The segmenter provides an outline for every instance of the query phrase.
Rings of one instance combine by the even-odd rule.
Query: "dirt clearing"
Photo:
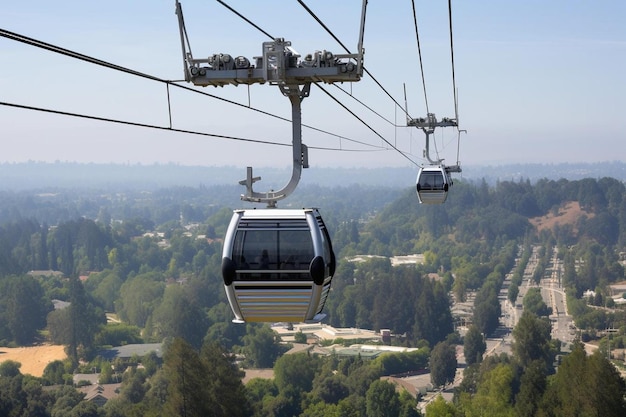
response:
[[[590,218],[594,217],[594,214],[582,209],[578,201],[570,201],[559,207],[557,215],[551,212],[544,216],[530,219],[530,221],[537,229],[539,231],[546,229],[553,230],[557,226],[571,225],[575,234],[577,232],[576,225],[581,217],[586,217]]]
[[[62,345],[43,345],[41,346],[12,348],[0,347],[0,363],[8,360],[12,360],[21,363],[20,372],[23,374],[29,374],[37,377],[41,377],[46,366],[51,362],[55,360],[64,360],[67,356]]]

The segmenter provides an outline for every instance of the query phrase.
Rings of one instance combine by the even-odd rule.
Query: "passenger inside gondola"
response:
[[[259,267],[259,269],[265,269],[265,270],[269,269],[269,264],[270,262],[268,253],[267,249],[263,249],[261,256],[260,256],[258,261]]]

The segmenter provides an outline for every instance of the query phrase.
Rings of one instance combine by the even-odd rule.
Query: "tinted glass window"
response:
[[[244,274],[254,274],[253,279],[291,279],[285,275],[288,271],[307,271],[307,274],[296,274],[292,279],[307,279],[309,265],[314,256],[312,241],[308,230],[241,230],[236,233],[233,250],[233,259],[237,265],[239,279],[248,279]],[[275,273],[267,275],[271,271],[283,271],[279,274]]]
[[[426,171],[421,173],[419,183],[422,190],[442,190],[444,186],[444,180],[443,176],[441,172],[430,172]]]

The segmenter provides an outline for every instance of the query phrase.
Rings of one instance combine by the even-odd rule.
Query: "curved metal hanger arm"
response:
[[[302,142],[301,101],[310,94],[310,82],[303,84],[302,90],[299,85],[285,85],[279,84],[282,93],[289,98],[292,106],[292,174],[290,180],[284,187],[277,191],[271,191],[263,193],[253,191],[253,183],[261,179],[260,177],[254,177],[252,167],[247,167],[247,178],[238,183],[246,186],[246,194],[241,196],[241,200],[252,202],[264,202],[268,204],[268,207],[276,207],[276,202],[289,196],[296,188],[299,182],[301,176],[302,168],[308,168],[308,151],[306,146]]]

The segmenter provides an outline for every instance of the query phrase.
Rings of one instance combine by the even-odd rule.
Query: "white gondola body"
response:
[[[416,186],[418,198],[421,204],[443,204],[446,200],[449,188],[453,184],[448,173],[443,165],[422,166],[419,171],[416,182]]]
[[[326,316],[322,312],[330,287],[335,268],[335,259],[328,232],[317,209],[251,209],[234,211],[224,242],[222,265],[222,273],[226,294],[237,323],[250,322],[318,322]]]

